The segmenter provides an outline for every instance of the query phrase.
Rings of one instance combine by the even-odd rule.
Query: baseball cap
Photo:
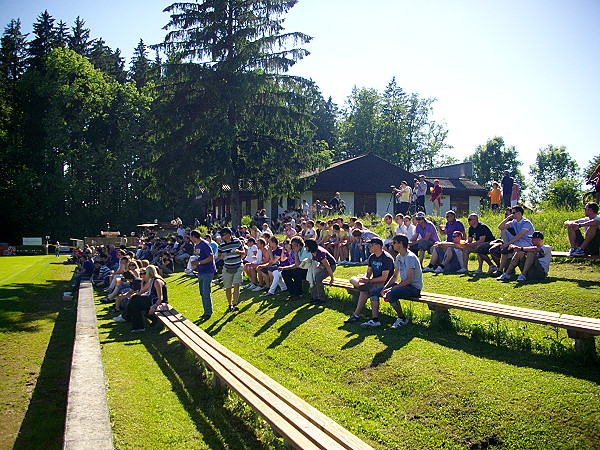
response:
[[[538,238],[543,240],[544,238],[544,236],[542,232],[538,231],[534,231],[529,237],[530,238]]]
[[[380,238],[374,237],[367,241],[368,244],[378,244],[382,246],[383,246],[383,242]]]
[[[425,218],[426,216],[424,212],[420,211],[416,214],[417,219],[418,218]]]

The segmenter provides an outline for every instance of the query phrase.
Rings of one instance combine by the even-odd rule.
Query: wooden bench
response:
[[[563,258],[584,259],[600,259],[600,255],[583,255],[575,256],[569,255],[569,252],[561,251],[552,251],[552,257],[555,258]]]
[[[275,434],[283,438],[286,446],[301,449],[371,449],[371,447],[331,419],[282,386],[240,357],[219,343],[192,322],[184,317],[174,309],[157,313],[158,318],[189,348],[195,353],[214,374],[215,385],[230,387],[249,405],[270,424]]]
[[[595,336],[600,335],[600,319],[550,312],[464,298],[426,292],[421,292],[421,296],[417,298],[411,298],[406,300],[427,303],[432,313],[432,321],[438,320],[448,314],[448,310],[453,308],[529,322],[558,327],[566,329],[569,337],[575,340],[575,347],[577,352],[586,356],[595,356]],[[336,278],[331,286],[346,289],[348,293],[356,299],[360,293],[348,280]]]

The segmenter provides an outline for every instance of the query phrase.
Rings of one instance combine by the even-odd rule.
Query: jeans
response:
[[[204,311],[204,315],[212,315],[213,311],[211,295],[211,285],[214,273],[199,273],[198,276],[198,283]]]
[[[325,295],[323,281],[325,278],[329,277],[329,273],[325,267],[320,265],[315,272],[315,280],[314,284],[311,289],[311,294],[313,299],[325,300]],[[331,264],[331,271],[334,272],[336,268],[336,264]]]
[[[392,287],[392,288],[387,295],[387,299],[391,306],[399,304],[399,299],[405,299],[416,298],[420,297],[420,290],[411,285],[401,286],[397,286],[397,284]],[[383,289],[382,287],[373,289],[370,293],[371,301],[378,301],[378,297],[380,296]]]
[[[290,296],[302,296],[302,280],[306,279],[307,271],[306,269],[297,268],[289,270],[283,270],[282,275],[288,289]]]
[[[130,300],[127,306],[126,313],[122,316],[131,322],[132,326],[132,330],[143,329],[144,327],[143,319],[143,315],[148,313],[149,310],[155,300],[156,299],[146,295],[134,295]]]
[[[350,247],[350,261],[355,262],[360,262],[366,260],[365,251],[365,246],[361,247],[360,247],[358,242],[351,242]]]

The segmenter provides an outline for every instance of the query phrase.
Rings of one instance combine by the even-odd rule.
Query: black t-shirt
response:
[[[514,183],[514,179],[508,175],[506,175],[502,178],[501,182],[503,193],[511,193],[512,191],[512,187]]]
[[[387,279],[388,279],[393,275],[394,271],[394,261],[390,254],[383,250],[383,253],[378,257],[373,253],[369,256],[368,261],[368,266],[372,268],[372,277],[375,278],[382,276],[383,271],[387,270],[389,271]]]
[[[468,236],[472,238],[474,241],[478,241],[481,236],[485,236],[485,242],[492,242],[495,238],[488,226],[483,223],[479,222],[477,227],[470,226],[468,232]]]

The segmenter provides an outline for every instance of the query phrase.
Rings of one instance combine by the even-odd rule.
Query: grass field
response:
[[[4,378],[3,388],[0,392],[0,449],[20,449],[61,448],[64,429],[65,408],[72,349],[75,314],[72,303],[62,302],[62,292],[70,290],[67,286],[73,267],[60,264],[64,259],[53,256],[17,256],[0,258],[0,370]]]
[[[425,304],[403,303],[413,322],[400,330],[389,329],[393,319],[388,306],[382,313],[383,328],[368,331],[342,322],[353,309],[351,298],[342,290],[330,288],[326,308],[286,303],[281,295],[267,298],[243,292],[240,313],[228,315],[223,289],[214,286],[215,315],[201,326],[212,336],[376,448],[561,448],[596,449],[600,440],[600,366],[578,362],[563,330],[453,310],[452,329],[431,328]],[[170,333],[153,329],[141,334],[131,334],[129,325],[113,323],[107,306],[98,304],[100,334],[116,448],[128,449],[182,448],[281,448],[281,444],[261,421],[233,395],[212,388],[211,377]],[[0,448],[61,448],[74,316],[73,306],[59,299],[73,266],[56,265],[53,257],[17,257],[0,259],[0,330],[2,371],[10,381],[2,393]],[[425,274],[425,290],[546,310],[600,317],[600,267],[591,263],[556,263],[552,265],[550,277],[545,283],[500,283],[486,276]],[[195,279],[176,274],[168,279],[171,303],[192,321],[202,313]],[[361,271],[361,267],[340,267],[335,274],[344,278]]]

